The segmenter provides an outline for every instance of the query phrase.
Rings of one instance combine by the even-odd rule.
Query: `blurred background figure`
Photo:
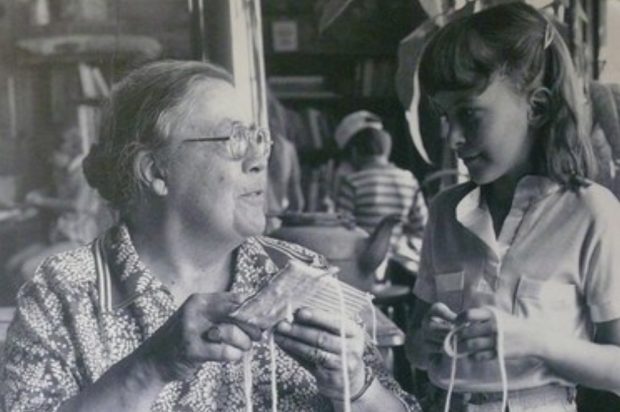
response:
[[[30,207],[52,215],[47,241],[34,243],[12,256],[6,264],[6,272],[19,284],[31,278],[36,268],[45,257],[92,241],[100,231],[110,226],[114,218],[112,213],[104,204],[99,196],[87,183],[82,172],[83,149],[82,136],[78,127],[72,124],[61,128],[61,140],[57,150],[51,155],[53,187],[31,190],[24,198],[25,207]]]
[[[268,93],[269,126],[273,141],[272,150],[268,166],[268,183],[266,203],[268,214],[267,226],[266,231],[268,232],[278,227],[280,223],[276,216],[286,211],[295,212],[303,211],[304,206],[304,198],[301,186],[301,172],[299,160],[295,145],[286,137],[287,131],[287,110],[272,93]]]
[[[360,110],[349,114],[343,118],[334,131],[334,138],[340,151],[337,164],[333,176],[333,181],[332,192],[336,199],[339,193],[339,187],[343,177],[355,171],[355,168],[352,163],[351,148],[351,140],[354,135],[365,128],[383,129],[382,119],[377,114],[364,110]]]
[[[411,172],[397,167],[389,161],[392,145],[391,135],[374,123],[370,124],[353,134],[347,144],[350,156],[350,163],[354,170],[341,178],[337,199],[337,207],[339,211],[352,214],[360,227],[372,233],[383,218],[392,215],[401,219],[403,223],[395,226],[392,233],[390,249],[384,263],[377,271],[378,280],[384,280],[388,260],[394,260],[396,264],[411,272],[411,284],[419,263],[419,254],[424,227],[427,217],[427,208],[418,182]]]

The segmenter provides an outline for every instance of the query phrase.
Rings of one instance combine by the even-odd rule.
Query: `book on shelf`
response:
[[[338,97],[339,95],[325,88],[325,77],[318,75],[308,75],[304,76],[298,75],[290,76],[270,76],[267,81],[270,88],[276,97],[284,99],[326,99]]]
[[[395,62],[385,59],[367,58],[356,64],[354,73],[355,79],[355,88],[354,93],[365,97],[384,97],[393,96],[395,92],[393,84],[393,80],[396,70]]]

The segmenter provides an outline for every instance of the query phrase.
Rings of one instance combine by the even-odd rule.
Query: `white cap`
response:
[[[337,144],[340,149],[344,148],[353,135],[366,128],[372,128],[382,130],[383,126],[381,118],[377,115],[371,112],[363,110],[352,113],[343,118],[343,119],[336,128],[334,137]]]

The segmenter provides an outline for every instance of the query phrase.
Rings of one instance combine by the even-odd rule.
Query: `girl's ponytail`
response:
[[[586,106],[585,94],[574,68],[567,46],[559,36],[556,30],[547,23],[548,27],[555,33],[545,50],[545,71],[543,81],[543,85],[549,89],[551,96],[548,111],[548,122],[541,129],[539,136],[541,140],[541,153],[544,157],[544,165],[549,176],[566,187],[573,188],[581,186],[590,178],[594,177],[596,173],[596,163],[590,139],[590,126],[589,113],[585,110]]]

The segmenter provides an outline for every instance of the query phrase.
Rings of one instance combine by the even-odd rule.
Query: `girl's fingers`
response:
[[[451,310],[448,306],[441,302],[437,302],[432,305],[427,314],[428,318],[436,317],[444,320],[448,322],[453,322],[457,319],[457,314]]]
[[[457,318],[456,317],[456,322],[458,325],[467,323],[480,322],[491,320],[493,316],[492,312],[488,308],[482,307],[467,310],[459,314]]]
[[[443,352],[443,341],[439,342],[435,341],[425,340],[425,349],[426,353],[431,354],[442,354]]]
[[[494,335],[496,332],[496,328],[494,322],[490,321],[478,321],[476,322],[472,322],[468,325],[458,332],[459,339],[467,339],[479,337],[483,336]]]
[[[475,353],[470,357],[476,361],[487,361],[492,360],[496,358],[496,351],[483,351]]]
[[[459,340],[458,346],[458,350],[459,354],[463,354],[472,355],[479,352],[490,351],[495,351],[496,342],[494,337],[478,337],[478,338]]]

